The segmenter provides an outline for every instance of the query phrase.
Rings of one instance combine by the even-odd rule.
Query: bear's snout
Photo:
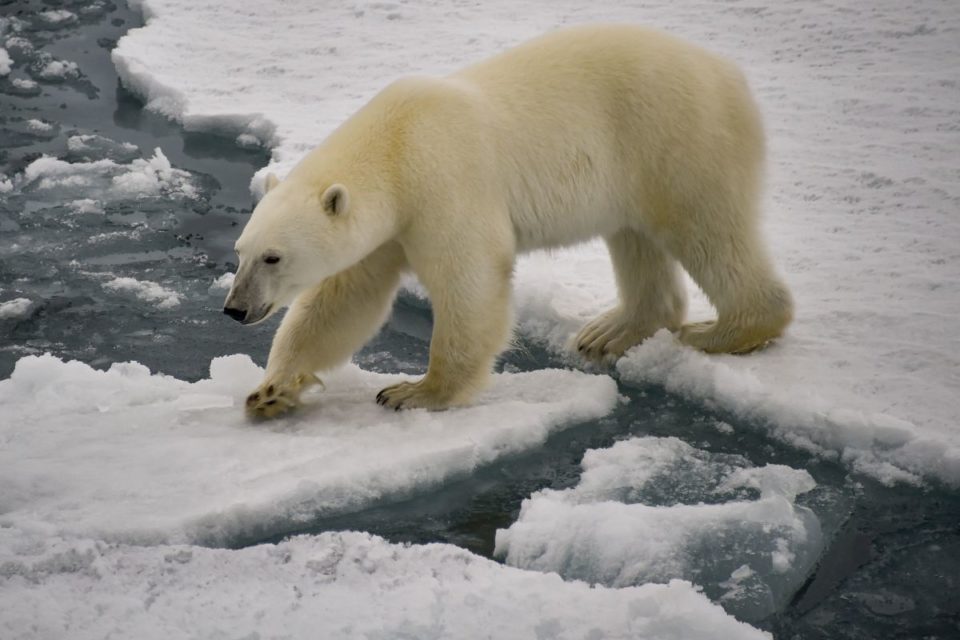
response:
[[[224,306],[223,313],[238,321],[243,322],[247,314],[246,310]]]

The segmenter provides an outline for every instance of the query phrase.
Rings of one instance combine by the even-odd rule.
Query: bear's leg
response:
[[[613,265],[621,303],[586,325],[575,338],[574,343],[583,356],[596,361],[608,361],[617,359],[627,350],[663,328],[673,331],[679,330],[683,322],[686,309],[686,294],[680,268],[676,260],[651,238],[640,231],[624,229],[606,239]]]
[[[687,271],[708,297],[718,313],[717,321],[684,325],[679,336],[683,343],[709,353],[746,353],[762,347],[781,335],[793,316],[792,296],[777,276],[763,244],[759,231],[751,220],[714,211],[709,220],[741,220],[741,225],[695,225],[676,245],[676,254]]]
[[[424,408],[435,410],[466,404],[486,383],[496,357],[508,342],[511,328],[510,287],[513,265],[512,253],[492,251],[485,253],[452,256],[450,260],[426,259],[422,265],[412,265],[430,294],[434,320],[427,374],[417,382],[405,382],[385,388],[377,396],[378,403],[392,409]]]
[[[389,314],[401,273],[407,264],[402,248],[396,243],[388,243],[357,264],[329,278],[298,296],[286,314],[273,340],[264,381],[246,400],[247,413],[254,417],[270,418],[296,407],[302,390],[319,382],[313,372],[330,369],[348,360],[381,326]]]

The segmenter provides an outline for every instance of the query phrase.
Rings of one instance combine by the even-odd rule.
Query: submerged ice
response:
[[[705,453],[675,438],[640,437],[622,441],[607,449],[586,451],[582,463],[583,473],[576,487],[562,490],[544,489],[523,502],[517,521],[497,534],[496,554],[515,567],[558,572],[562,577],[617,587],[684,578],[704,587],[704,592],[742,620],[759,621],[782,608],[801,585],[819,557],[824,543],[819,521],[811,510],[795,503],[796,497],[816,487],[808,472],[774,464],[754,468],[743,456]]]

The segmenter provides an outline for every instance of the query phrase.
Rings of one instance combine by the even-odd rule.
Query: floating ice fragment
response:
[[[67,146],[72,160],[76,159],[90,161],[108,159],[118,162],[131,162],[139,156],[140,152],[137,146],[128,142],[118,142],[106,137],[95,134],[82,134],[68,137]]]
[[[8,38],[7,38],[4,44],[8,52],[13,52],[14,55],[23,56],[28,54],[33,51],[34,48],[32,43],[27,38],[20,36],[13,36]]]
[[[181,301],[181,295],[154,282],[144,281],[129,277],[115,277],[111,280],[106,282],[102,285],[106,290],[131,292],[138,298],[144,301],[157,303],[157,309],[168,309],[179,305]]]
[[[8,75],[10,73],[12,66],[12,62],[13,62],[5,48],[0,48],[0,77]]]
[[[166,196],[177,196],[196,199],[198,192],[188,172],[173,168],[161,149],[157,148],[150,159],[137,159],[127,165],[107,158],[86,162],[69,162],[48,156],[43,156],[33,161],[24,171],[24,182],[35,189],[56,191],[58,197],[93,198],[108,201]],[[122,144],[117,143],[104,153],[122,155],[130,150]],[[101,150],[108,148],[101,145]]]
[[[77,16],[73,12],[66,10],[47,10],[37,14],[41,21],[49,27],[59,27],[68,25],[77,21]]]
[[[37,74],[40,78],[49,82],[58,82],[79,77],[80,74],[78,65],[74,62],[70,61],[50,59],[43,63],[37,70]]]
[[[236,274],[231,272],[226,272],[214,280],[210,286],[209,290],[212,292],[226,291],[231,288]]]
[[[548,638],[554,640],[629,638],[636,640],[769,640],[769,635],[734,619],[683,580],[622,589],[593,588],[581,582],[565,582],[555,575],[527,572],[507,567],[446,544],[399,545],[359,532],[331,532],[234,550],[164,545],[148,547],[105,544],[88,539],[42,538],[35,532],[0,528],[0,590],[6,608],[2,626],[10,637],[67,637],[76,640],[110,637],[139,638],[322,638],[332,640],[423,638],[451,640]]]
[[[373,401],[378,389],[410,377],[367,372],[353,365],[325,374],[326,391],[306,397],[306,405],[291,417],[268,424],[250,425],[242,414],[243,399],[262,379],[263,371],[246,356],[219,357],[210,363],[210,378],[190,384],[127,362],[101,372],[83,364],[44,356],[20,358],[10,379],[0,381],[0,443],[0,527],[16,524],[128,542],[149,543],[168,541],[228,544],[235,540],[295,530],[314,517],[337,515],[429,490],[499,458],[539,446],[553,431],[605,415],[616,406],[616,385],[609,377],[557,370],[498,375],[474,406],[440,413],[385,411]]]
[[[75,213],[82,214],[103,214],[104,210],[102,204],[98,200],[86,198],[87,199],[78,199],[70,202],[69,206]]]
[[[619,442],[609,449],[591,450],[584,455],[581,480],[573,489],[539,491],[523,502],[517,522],[497,532],[495,553],[515,567],[557,572],[563,577],[618,587],[683,578],[698,582],[713,599],[730,593],[729,578],[739,568],[747,564],[756,575],[741,599],[729,594],[723,606],[744,620],[760,620],[784,605],[799,587],[818,558],[823,542],[819,522],[811,511],[794,503],[795,496],[816,486],[807,472],[775,464],[753,469],[741,456],[703,453],[675,438],[644,437]],[[742,490],[759,490],[760,498],[753,499]]]
[[[38,95],[41,91],[39,84],[33,80],[28,78],[12,78],[10,81],[10,87],[7,92],[17,95],[27,96],[34,95]]]
[[[0,303],[0,319],[5,319],[16,318],[25,316],[33,304],[31,300],[27,298],[18,298]]]
[[[38,133],[48,133],[54,129],[54,125],[38,119],[31,119],[27,121],[27,127],[32,131]],[[30,80],[22,80],[20,81],[24,86],[29,85],[36,86],[36,83]]]
[[[248,133],[244,133],[237,136],[236,141],[240,147],[249,149],[258,148],[261,146],[261,141],[254,135]]]

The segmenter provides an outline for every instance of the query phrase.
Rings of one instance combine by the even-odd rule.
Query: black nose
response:
[[[239,321],[243,321],[247,314],[245,310],[227,307],[224,307],[223,312],[235,320]]]

